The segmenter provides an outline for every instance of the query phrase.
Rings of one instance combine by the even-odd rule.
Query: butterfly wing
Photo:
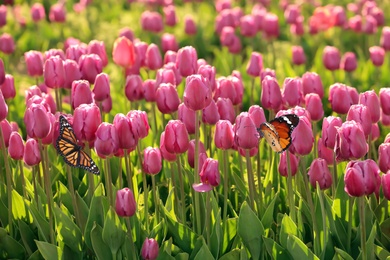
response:
[[[98,168],[92,159],[87,153],[82,150],[81,149],[79,154],[78,161],[78,167],[79,167],[92,173],[98,175],[100,174],[100,172]]]

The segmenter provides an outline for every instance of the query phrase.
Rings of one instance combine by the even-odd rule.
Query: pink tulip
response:
[[[61,23],[65,22],[66,18],[66,12],[64,4],[60,3],[58,3],[51,6],[49,16],[50,21],[53,22]]]
[[[380,40],[380,44],[382,48],[386,51],[390,51],[390,27],[386,26],[382,28],[382,32]]]
[[[344,190],[348,193],[349,196],[355,197],[359,197],[365,195],[369,195],[375,192],[379,189],[381,182],[379,172],[380,172],[379,168],[373,160],[370,159],[362,161],[351,161],[347,164],[346,171],[344,177],[345,186]]]
[[[318,121],[322,119],[324,115],[323,104],[322,106],[322,101],[319,95],[315,93],[310,93],[312,94],[307,94],[305,97],[305,106],[308,111],[309,111],[311,120],[316,121]]]
[[[147,115],[145,111],[137,110],[132,110],[128,112],[126,116],[130,119],[130,123],[134,137],[138,139],[142,139],[148,136],[149,130],[150,128]]]
[[[233,14],[231,10],[229,9],[225,9],[219,13],[215,20],[215,29],[216,33],[220,35],[223,28],[227,27],[231,27],[235,28],[236,27],[235,23],[235,19]]]
[[[168,26],[172,26],[172,27],[176,25],[177,24],[177,20],[176,16],[175,7],[174,5],[168,5],[163,8],[163,12],[165,17],[165,24]]]
[[[192,47],[191,46],[187,46],[178,50],[176,63],[176,67],[177,67],[179,71],[181,76],[185,77],[196,73],[197,69],[197,54],[196,50]]]
[[[45,60],[51,59],[49,58],[53,57],[58,56],[58,58],[62,59],[60,60],[65,60],[65,55],[63,50],[61,49],[57,49],[51,48],[53,49],[50,49],[46,51],[45,52],[44,54]]]
[[[23,158],[25,164],[29,166],[34,166],[40,163],[41,161],[41,155],[38,142],[34,139],[31,138],[27,139],[25,146]]]
[[[335,6],[331,9],[332,17],[332,22],[334,26],[338,26],[342,28],[347,24],[347,16],[345,11],[343,7],[341,6]]]
[[[268,38],[277,38],[279,35],[279,29],[278,16],[272,13],[267,13],[264,18],[263,23],[263,29],[265,33]]]
[[[249,62],[247,65],[246,70],[247,74],[253,77],[258,77],[263,69],[263,61],[262,56],[260,53],[256,52],[252,52],[251,55],[251,57]]]
[[[122,37],[117,38],[114,43],[112,54],[113,59],[115,64],[116,64],[124,68],[132,67],[135,61],[136,55],[133,43],[128,39],[127,38],[122,36]]]
[[[89,42],[87,50],[87,54],[95,54],[99,56],[102,62],[103,67],[105,67],[108,63],[108,59],[107,54],[105,49],[105,45],[103,41],[102,41],[93,40]]]
[[[338,127],[341,127],[342,123],[343,123],[341,118],[332,116],[328,116],[330,117],[326,117],[323,119],[322,128],[322,139],[325,146],[333,150],[335,145],[336,140],[336,136]]]
[[[230,99],[226,98],[218,98],[216,102],[218,110],[219,115],[221,120],[227,120],[231,122],[232,123],[234,123],[235,119],[235,113],[233,104]]]
[[[195,140],[193,139],[191,140],[190,140],[188,149],[187,154],[187,159],[188,163],[191,168],[194,168],[195,152]],[[199,156],[199,161],[203,160],[203,159],[207,158],[206,152],[204,145],[200,140],[199,142],[199,155],[203,155],[202,154],[206,155],[206,158]],[[199,163],[199,172],[201,168],[202,167],[203,161],[202,162],[202,163]]]
[[[85,80],[75,80],[77,81],[73,81],[71,89],[71,103],[73,110],[82,104],[89,104],[93,103],[92,92],[90,88],[90,84]]]
[[[15,43],[13,38],[12,35],[11,35],[7,33],[3,33],[0,37],[0,52],[2,52],[5,54],[12,54],[15,50]]]
[[[178,119],[184,123],[189,134],[195,134],[195,111],[189,108],[183,103],[181,103],[178,108]]]
[[[209,105],[202,110],[202,122],[206,124],[213,125],[214,125],[220,120],[220,116],[218,110],[218,108],[215,101],[213,100],[212,100]]]
[[[262,82],[261,98],[261,102],[262,106],[266,109],[270,109],[277,110],[280,106],[282,102],[282,96],[280,88],[278,83],[276,79],[270,76],[266,76]]]
[[[370,56],[370,58],[373,64],[378,67],[382,66],[384,62],[385,52],[385,51],[382,47],[376,46],[374,46],[369,48]]]
[[[319,95],[321,99],[324,95],[324,90],[322,82],[320,77],[317,73],[313,72],[307,72],[303,74],[302,79],[302,85],[303,95],[305,95],[311,93],[315,93]]]
[[[32,77],[38,77],[43,75],[43,56],[41,52],[37,51],[29,51],[24,53],[24,57],[27,68],[27,70],[28,74]]]
[[[130,101],[134,101],[141,100],[143,97],[143,83],[141,77],[138,75],[130,75],[126,77],[125,90],[125,94],[128,100]]]
[[[157,85],[155,80],[153,79],[148,79],[143,82],[143,96],[146,101],[150,102],[154,102],[156,101],[156,97]]]
[[[241,35],[242,35],[246,37],[253,37],[256,35],[257,31],[256,25],[255,22],[256,22],[254,16],[250,15],[246,15],[240,18],[240,29]]]
[[[38,22],[44,19],[46,15],[45,12],[44,6],[40,3],[34,3],[32,6],[30,11],[31,17],[34,22]]]
[[[282,91],[282,99],[284,104],[289,107],[293,107],[301,104],[304,100],[302,92],[302,82],[300,78],[289,78],[289,77],[284,80]]]
[[[4,5],[0,5],[0,27],[2,27],[6,25],[7,23],[7,7]]]
[[[381,183],[382,185],[383,193],[386,199],[389,200],[390,200],[390,172],[386,172],[386,174],[382,175]]]
[[[186,77],[186,85],[183,96],[184,100],[184,104],[189,108],[195,111],[203,109],[209,105],[212,99],[212,94],[209,82],[207,79],[198,74],[197,74]]]
[[[293,46],[292,49],[292,63],[296,65],[302,65],[302,64],[306,63],[306,57],[303,48],[300,46]]]
[[[323,159],[326,161],[327,165],[333,165],[333,153],[334,155],[333,149],[326,147],[322,140],[322,138],[319,138],[317,147],[318,151],[318,157]]]
[[[0,88],[0,122],[6,118],[8,114],[8,106],[5,101],[3,94],[2,93]]]
[[[252,119],[248,112],[242,112],[241,114],[237,116],[235,126],[235,143],[236,143],[238,147],[245,149],[251,149],[258,146],[259,135],[258,135],[255,124]]]
[[[128,188],[124,188],[122,189],[117,191],[116,198],[116,205],[115,209],[117,214],[122,217],[129,217],[133,216],[136,212],[136,204],[134,196],[132,191]]]
[[[200,175],[200,179],[203,184],[208,184],[214,187],[218,186],[220,182],[220,173],[218,167],[219,164],[217,160],[211,158],[207,158],[203,164],[203,165],[199,174]]]
[[[379,146],[378,151],[378,162],[380,170],[384,173],[388,172],[390,169],[390,143],[383,143]]]
[[[119,37],[125,37],[131,41],[133,41],[135,38],[134,33],[129,27],[125,27],[121,29],[119,33]]]
[[[109,123],[104,122],[99,125],[99,126],[95,134],[96,134],[96,139],[94,143],[95,149],[99,157],[105,159],[105,158],[113,156],[117,151],[119,147],[119,140],[117,132],[113,124],[109,124]]]
[[[367,153],[368,149],[368,144],[367,144],[362,126],[354,121],[345,121],[337,130],[335,146],[336,159],[339,161],[355,159],[361,158]]]
[[[352,105],[349,110],[347,116],[346,120],[348,121],[352,121],[353,120],[361,125],[363,130],[366,137],[371,133],[371,128],[372,124],[371,120],[366,120],[371,118],[371,113],[367,106],[360,104],[356,104],[358,105]]]
[[[239,98],[233,81],[233,77],[229,76],[230,77],[221,77],[217,79],[217,83],[214,95],[214,100],[220,98],[226,98],[230,99],[233,104],[237,102],[234,102]]]
[[[86,54],[87,50],[87,46],[85,45],[81,45],[77,44],[79,45],[72,45],[67,48],[66,51],[65,55],[66,59],[70,59],[73,60],[78,63],[81,56],[85,54]]]
[[[178,51],[178,44],[176,40],[175,35],[167,33],[164,33],[161,38],[161,44],[162,52],[165,53],[170,50],[176,52]],[[174,59],[173,62],[176,62],[176,59]],[[166,62],[165,62],[165,58],[163,63],[168,63]]]
[[[332,110],[340,114],[346,114],[348,111],[351,105],[359,103],[358,102],[358,95],[357,90],[353,88],[340,83],[336,83],[336,84],[331,85],[329,89],[329,95],[328,99],[331,104]]]
[[[235,36],[236,37],[235,33],[235,29],[233,27],[227,26],[225,27],[223,27],[221,33],[220,37],[220,41],[223,46],[227,46],[227,47],[232,45],[234,41]]]
[[[312,128],[311,124],[309,120],[306,116],[300,116],[299,119],[299,123],[292,133],[292,142],[295,153],[299,154],[300,155],[308,155],[311,151],[313,147],[314,143],[314,137]],[[278,113],[277,116],[281,116]]]
[[[166,149],[165,144],[165,132],[164,130],[161,134],[160,139],[160,151],[163,159],[169,162],[173,162],[177,160],[176,154],[168,152]]]
[[[165,129],[165,139],[164,141],[166,150],[171,153],[180,154],[186,152],[188,149],[189,143],[189,139],[187,130],[183,122],[182,122],[178,120],[170,120],[166,126]]]
[[[94,100],[100,102],[106,99],[110,96],[110,81],[109,76],[105,73],[101,73],[97,75],[95,79],[93,91],[94,95]]]
[[[187,35],[195,35],[197,32],[197,27],[194,20],[192,16],[188,15],[186,15],[184,19],[185,28],[184,30]]]
[[[216,71],[215,67],[207,64],[206,65],[202,65],[198,67],[198,69],[197,73],[201,75],[208,80],[210,85],[211,91],[214,91],[216,87],[216,78],[215,80]]]
[[[300,15],[300,13],[299,6],[297,5],[291,4],[290,6],[289,4],[284,12],[284,16],[286,20],[286,23],[291,24],[292,24],[296,23],[297,19]]]
[[[50,88],[60,88],[64,86],[65,82],[65,72],[62,59],[57,56],[55,56],[48,59],[47,59],[44,65],[44,77],[46,86]]]
[[[161,32],[163,29],[163,25],[162,16],[157,12],[144,11],[141,16],[141,25],[143,30],[152,32],[157,33]]]
[[[10,156],[13,160],[21,160],[23,159],[24,151],[24,144],[23,140],[21,136],[18,132],[13,132],[10,134],[9,143],[8,152]]]
[[[24,122],[26,126],[26,130],[29,137],[36,139],[41,139],[46,137],[50,132],[52,127],[48,113],[46,109],[43,105],[39,104],[31,104],[27,109],[24,116]]]
[[[292,24],[291,24],[290,28],[290,32],[294,35],[301,36],[305,33],[304,26],[303,21],[304,23],[304,18],[303,16],[299,16],[297,19],[296,23]]]
[[[381,88],[379,92],[380,105],[382,109],[382,112],[386,115],[390,115],[390,88]]]
[[[157,259],[159,251],[159,249],[158,244],[156,240],[152,238],[146,238],[144,242],[143,243],[141,251],[141,255],[144,260],[153,260]]]
[[[228,48],[229,53],[234,54],[239,54],[241,52],[242,48],[242,46],[240,38],[238,36],[234,36],[233,38],[233,42],[232,43]]]
[[[158,88],[156,92],[156,101],[159,111],[165,114],[173,113],[173,112],[177,111],[180,101],[177,91],[173,85],[169,83],[162,83]]]
[[[372,16],[370,15],[368,15],[364,17],[364,23],[362,25],[362,32],[368,34],[374,34],[376,33],[378,28],[376,19]]]
[[[292,153],[288,152],[284,152],[280,154],[280,159],[279,163],[278,170],[281,176],[287,177],[288,175],[288,170],[287,155],[288,155],[290,162],[290,164],[291,176],[295,176],[298,170],[299,161],[299,157],[296,156]]]
[[[5,75],[5,80],[1,86],[0,84],[0,89],[5,99],[12,99],[15,97],[16,93],[14,83],[14,78],[12,75],[8,74]]]
[[[172,70],[174,72],[175,76],[175,86],[179,85],[180,84],[182,80],[182,75],[181,77],[180,72],[177,68],[174,62],[169,62],[163,66],[163,69],[170,70]]]
[[[309,180],[311,184],[315,189],[316,187],[317,182],[318,183],[321,190],[328,189],[332,184],[332,176],[325,160],[320,158],[316,158],[318,159],[313,160],[310,166],[309,170],[307,174],[309,175]]]
[[[341,58],[339,50],[335,47],[331,46],[327,46],[324,48],[323,55],[323,62],[326,69],[333,71],[339,69],[340,67],[340,62]]]
[[[131,150],[135,148],[138,142],[138,137],[137,139],[133,131],[132,126],[130,122],[130,118],[124,115],[124,114],[119,113],[114,116],[113,124],[117,132],[118,140],[118,146],[120,149],[124,149]]]
[[[276,78],[276,75],[274,70],[267,68],[263,69],[260,73],[260,77],[261,83],[265,78],[266,76],[270,76],[274,78]]]
[[[79,64],[80,70],[82,74],[82,79],[90,81],[88,82],[92,84],[93,84],[97,75],[102,72],[103,66],[103,64],[101,58],[96,54],[86,54],[81,56],[79,60]]]
[[[163,64],[162,58],[161,54],[157,45],[153,43],[151,43],[148,47],[146,52],[145,61],[147,67],[151,70],[155,70],[161,68]]]
[[[152,175],[156,174],[160,172],[162,167],[162,161],[161,154],[159,148],[146,147],[143,153],[143,162],[142,166],[143,170],[146,174],[152,174]]]
[[[354,53],[352,52],[346,52],[343,56],[341,60],[340,67],[340,69],[342,69],[347,72],[351,72],[356,70],[357,66],[357,59]]]
[[[78,63],[76,61],[68,59],[66,59],[63,63],[64,70],[65,76],[64,88],[71,89],[71,88],[73,81],[76,81],[81,79],[81,72],[80,72]]]
[[[73,128],[75,133],[79,140],[86,142],[92,143],[96,138],[96,132],[99,126],[102,122],[99,109],[95,104],[82,104],[74,110],[73,124]]]
[[[215,130],[214,139],[215,144],[217,148],[225,150],[232,148],[234,143],[234,133],[232,124],[227,120],[221,120],[217,122]]]
[[[376,123],[379,121],[380,117],[380,102],[378,97],[374,90],[370,90],[362,93],[359,96],[359,103],[367,106],[371,114],[371,121],[372,123]]]
[[[4,83],[5,79],[5,70],[3,61],[0,57],[0,85]]]
[[[259,128],[262,123],[266,122],[266,120],[263,108],[257,105],[253,105],[249,108],[248,112],[254,123],[256,128]]]

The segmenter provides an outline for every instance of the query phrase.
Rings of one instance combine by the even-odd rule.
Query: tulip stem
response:
[[[200,110],[196,110],[198,111],[195,111],[195,144],[194,165],[194,183],[199,183],[199,131],[199,126]],[[201,227],[200,212],[200,208],[199,203],[200,197],[199,199],[200,194],[197,192],[194,193],[195,205],[196,225],[196,229],[195,229],[198,234],[201,234]]]
[[[133,187],[133,184],[132,180],[133,176],[132,172],[130,168],[130,161],[129,154],[126,148],[124,151],[125,160],[125,164],[127,175],[127,179],[128,187],[134,191],[135,193],[135,187]]]
[[[61,97],[60,88],[55,88],[55,97],[57,106],[57,110],[60,112],[62,112],[62,108]]]
[[[210,248],[210,224],[211,212],[210,197],[210,193],[213,191],[208,191],[206,197],[206,218],[205,222],[206,236],[206,243]]]
[[[105,167],[105,175],[106,181],[105,179],[106,191],[108,196],[109,202],[112,207],[115,207],[115,204],[113,199],[112,184],[112,178],[110,169],[110,165],[109,158],[107,158],[103,161],[105,161],[104,165]]]
[[[333,152],[333,180],[334,180],[332,184],[332,193],[334,199],[336,195],[336,186],[338,185],[337,170],[336,154],[337,153]]]
[[[8,159],[8,154],[7,156],[6,148],[2,128],[0,125],[0,136],[1,148],[3,155],[4,164],[6,169],[6,181],[8,204],[8,217],[9,233],[12,238],[13,236],[13,225],[12,204],[12,175]]]
[[[132,235],[132,230],[131,226],[130,219],[131,218],[127,217],[125,218],[128,232],[128,236],[130,241],[130,246],[132,254],[132,258],[130,259],[138,259],[136,252],[136,250]]]
[[[323,237],[322,252],[325,251],[327,242],[327,227],[326,222],[327,222],[324,200],[324,192],[321,190],[318,182],[316,182],[316,187],[317,193],[319,200],[321,209],[323,225],[322,229],[323,233]]]
[[[263,183],[261,180],[261,158],[260,149],[258,149],[257,158],[257,171],[258,187],[259,191],[258,202],[258,213],[262,212],[263,208]]]
[[[290,154],[288,150],[286,151],[287,169],[288,173],[287,180],[288,198],[290,211],[290,215],[294,223],[296,223],[295,203],[295,198],[293,190],[293,178],[291,170],[291,167]]]
[[[254,89],[255,81],[255,77],[251,77],[251,92],[250,101],[250,105],[251,107],[254,103]]]
[[[149,233],[149,217],[148,200],[148,190],[146,177],[146,173],[142,172],[143,183],[144,197],[144,206],[145,224],[145,228],[147,233]]]
[[[349,201],[348,216],[348,223],[349,223],[347,231],[347,240],[348,242],[346,246],[347,246],[347,252],[350,253],[351,245],[350,241],[351,243],[352,229],[352,219],[353,213],[354,197],[349,197]]]
[[[222,150],[223,156],[223,176],[224,182],[224,200],[223,217],[224,227],[226,227],[227,219],[228,196],[229,186],[228,168],[228,151],[226,150]]]
[[[253,174],[251,161],[250,154],[249,155],[250,151],[251,150],[247,149],[245,151],[246,162],[247,168],[247,175],[249,190],[249,200],[250,206],[253,211],[255,211],[254,201],[255,199],[255,194],[256,192],[254,186],[254,178]]]
[[[69,165],[66,165],[67,178],[68,180],[69,190],[72,198],[72,202],[74,210],[75,220],[76,218],[76,223],[80,226],[81,230],[84,230],[84,227],[81,226],[80,217],[78,208],[75,194],[74,189],[72,174],[72,171]]]
[[[182,173],[181,168],[181,161],[180,156],[177,156],[176,165],[177,163],[177,170],[179,178],[180,191],[181,205],[181,219],[184,225],[186,223],[186,219],[185,206],[186,208],[185,200],[184,185]]]
[[[152,187],[153,195],[155,203],[155,212],[157,223],[160,223],[159,208],[159,202],[158,193],[156,189],[155,175],[150,176],[152,177]]]
[[[87,194],[88,201],[89,203],[91,202],[94,191],[95,190],[94,177],[92,174],[88,174],[88,182],[89,190]],[[90,156],[91,154],[91,150],[87,141],[86,143],[85,150],[88,155]]]
[[[360,219],[361,235],[361,242],[362,258],[363,260],[367,260],[366,241],[366,237],[365,218],[365,196],[362,196],[358,198],[359,200],[359,215]]]
[[[36,181],[36,176],[39,171],[39,165],[35,165],[34,167],[33,165],[32,174],[32,178],[34,190],[34,197],[36,202],[37,208],[39,204],[38,203],[38,193]]]
[[[27,199],[26,184],[25,178],[24,175],[24,169],[22,160],[19,160],[18,163],[20,171],[20,175],[22,184],[23,195],[25,199]]]
[[[160,132],[158,130],[157,118],[156,111],[156,103],[154,102],[152,102],[152,111],[153,117],[154,127],[155,133],[156,133]],[[157,136],[156,134],[155,136]]]

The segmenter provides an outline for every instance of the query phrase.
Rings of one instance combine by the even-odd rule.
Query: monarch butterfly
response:
[[[266,141],[270,144],[273,151],[280,153],[286,150],[290,146],[291,142],[291,135],[294,128],[298,125],[299,121],[299,117],[294,114],[288,114],[276,118],[268,122],[262,123],[258,129],[257,129],[261,136],[265,138]]]
[[[56,147],[58,152],[64,159],[65,163],[73,167],[78,167],[97,175],[101,174],[97,166],[92,159],[87,153],[83,151],[82,147],[77,144],[77,140],[73,130],[71,126],[64,116],[62,114],[59,118],[60,126],[60,132],[59,136],[56,141]]]

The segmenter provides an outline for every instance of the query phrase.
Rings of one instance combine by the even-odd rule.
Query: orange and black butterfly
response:
[[[62,114],[59,118],[60,128],[60,132],[56,142],[56,147],[58,152],[64,159],[65,163],[73,167],[78,167],[97,175],[101,174],[97,166],[89,155],[85,152],[83,150],[81,146],[77,144],[77,139],[71,126],[64,116]]]
[[[276,118],[269,122],[262,123],[258,129],[257,129],[261,136],[265,138],[266,141],[270,144],[273,151],[280,153],[286,150],[290,145],[292,140],[291,135],[294,128],[298,125],[299,121],[299,117],[294,114],[288,114]]]

